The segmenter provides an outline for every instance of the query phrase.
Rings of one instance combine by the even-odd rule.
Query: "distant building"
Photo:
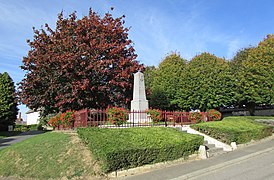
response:
[[[17,118],[15,123],[18,124],[26,124],[26,121],[23,120],[21,112],[18,112]]]
[[[30,110],[26,112],[26,124],[28,125],[37,124],[39,123],[40,113],[39,111]]]

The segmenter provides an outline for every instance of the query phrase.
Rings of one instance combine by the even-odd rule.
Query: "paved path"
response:
[[[0,150],[5,148],[15,143],[17,143],[32,137],[37,135],[40,134],[44,133],[44,131],[28,131],[23,133],[22,133],[16,136],[7,137],[7,138],[0,139]]]
[[[225,166],[215,168],[215,169],[210,168],[212,169],[210,171],[199,174],[197,174],[191,178],[189,178],[183,175],[183,176],[177,178],[175,179],[179,179],[212,180],[266,180],[273,180],[274,178],[274,149],[272,148],[267,148],[266,150],[258,152],[258,153],[251,155],[253,156],[248,156],[241,158],[237,160],[232,160],[232,164],[225,164]]]
[[[262,179],[274,178],[274,171],[270,169],[274,169],[273,165],[274,161],[274,136],[266,139],[248,146],[240,148],[234,151],[211,158],[204,160],[199,160],[186,163],[169,167],[138,175],[119,179],[137,180],[142,179],[146,180],[150,180],[183,179],[237,179],[238,175],[242,175],[238,179]],[[252,172],[251,177],[247,177],[245,173]],[[251,163],[257,161],[252,166]],[[254,174],[258,174],[258,177],[254,176]],[[268,174],[265,174],[267,170]],[[269,177],[264,177],[264,175],[267,176]]]

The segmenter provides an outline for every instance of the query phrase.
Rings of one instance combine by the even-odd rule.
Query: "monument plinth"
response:
[[[136,112],[130,114],[130,118],[129,121],[132,122],[146,122],[151,121],[150,119],[145,112],[148,108],[148,101],[146,98],[145,89],[144,74],[139,71],[138,72],[134,74],[134,80],[133,95],[133,99],[131,102],[131,112]]]

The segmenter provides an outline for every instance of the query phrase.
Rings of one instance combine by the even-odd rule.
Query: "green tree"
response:
[[[7,72],[2,73],[4,74],[0,74],[0,129],[5,130],[7,130],[7,126],[10,125],[14,125],[16,120],[16,117],[18,112],[17,103],[16,99],[14,82],[13,81]]]
[[[237,80],[237,97],[239,105],[245,105],[249,111],[251,115],[254,115],[255,106],[264,104],[269,105],[274,104],[274,42],[274,35],[268,35],[264,40],[260,42],[258,46],[254,48],[246,49],[240,52],[241,54],[245,54],[244,58],[239,60],[239,52],[233,60],[238,70],[234,73]]]
[[[244,67],[242,65],[243,62],[246,61],[250,53],[254,48],[255,50],[255,47],[247,47],[249,48],[244,48],[238,51],[231,61],[230,62],[230,66],[232,73],[234,73],[237,79],[236,74],[239,74],[242,70]]]
[[[242,104],[245,102],[241,100],[242,98],[242,94],[241,80],[240,82],[242,72],[243,72],[245,67],[243,66],[243,62],[246,61],[251,51],[257,47],[247,47],[249,48],[244,48],[238,51],[231,61],[229,61],[230,69],[234,77],[235,89],[236,101],[234,105],[235,107],[239,107],[244,108],[245,104]]]
[[[154,89],[154,92],[153,89],[153,83],[155,78],[157,74],[157,68],[154,66],[147,66],[146,68],[145,66],[144,76],[145,80],[146,96],[149,102],[149,106],[152,108],[162,109],[162,107],[164,107],[168,106],[169,102],[168,104],[166,97],[163,92],[158,90],[159,89]]]
[[[229,65],[224,59],[216,57],[217,56],[207,53],[203,53],[196,56],[189,62],[181,79],[180,84],[180,88],[177,93],[175,102],[184,110],[197,109],[204,111],[210,109],[219,107],[225,105],[225,106],[233,104],[235,100],[235,93],[233,90],[234,86],[232,73],[229,68]]]
[[[146,91],[148,90],[149,92],[152,88],[154,79],[156,75],[156,67],[154,66],[146,66],[145,68],[144,75],[145,81],[145,85]]]
[[[186,60],[185,60],[179,55],[175,53],[171,53],[170,55],[166,56],[162,62],[159,65],[155,73],[155,77],[153,79],[151,97],[152,97],[151,102],[151,104],[155,104],[158,108],[166,110],[175,110],[179,108],[176,103],[173,103],[176,94],[178,89],[178,84],[180,80],[182,77],[183,72],[186,65]]]

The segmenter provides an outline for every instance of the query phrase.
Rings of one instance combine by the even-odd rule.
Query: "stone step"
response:
[[[205,147],[206,145],[206,149],[210,149],[215,147],[215,145],[213,144],[204,144]]]
[[[216,146],[213,144],[209,144],[208,141],[205,140],[203,145],[206,146],[206,149],[214,148]]]
[[[213,157],[221,154],[226,153],[225,150],[224,152],[222,148],[218,148],[214,147],[213,148],[209,148],[207,151],[208,155],[208,157]]]

